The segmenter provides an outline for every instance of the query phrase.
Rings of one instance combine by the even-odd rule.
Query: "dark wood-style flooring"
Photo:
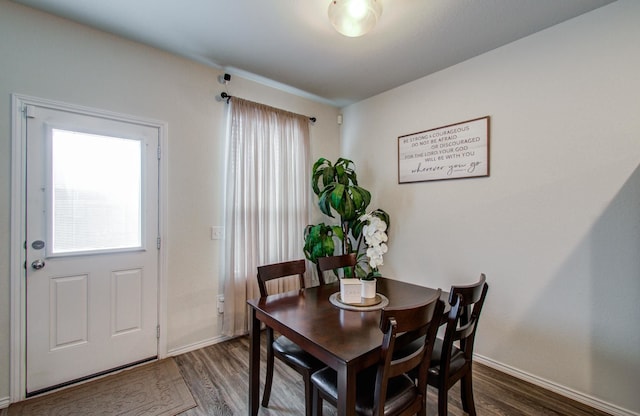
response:
[[[239,415],[244,416],[248,415],[248,386],[249,340],[247,336],[234,339],[174,357],[186,382],[198,406],[179,414],[183,416],[202,416],[206,415],[223,416]],[[607,414],[477,363],[474,369],[474,392],[477,414],[481,416],[552,415],[575,416],[606,416]],[[304,400],[301,377],[295,372],[276,360],[273,387],[269,408],[260,407],[259,416],[287,415],[294,416],[304,415]],[[449,393],[449,415],[459,416],[466,415],[462,409],[459,397],[460,391],[458,386],[454,386]],[[437,415],[437,392],[430,387],[428,393],[428,415]],[[265,366],[264,362],[266,351],[263,336],[262,349],[262,357],[261,382],[264,382]],[[329,416],[337,415],[335,409],[325,403],[324,415]],[[0,416],[6,416],[8,409],[0,409]]]
[[[247,415],[248,385],[249,340],[247,336],[238,338],[174,357],[188,386],[189,386],[198,406],[181,414],[183,416],[222,415]],[[548,415],[579,416],[606,416],[607,414],[477,363],[474,370],[474,393],[477,414],[481,416]],[[295,372],[276,360],[271,400],[269,408],[260,407],[259,415],[304,415],[304,396],[301,377]],[[459,397],[460,391],[458,386],[454,386],[449,393],[449,415],[467,415],[462,409]],[[437,392],[430,387],[428,393],[428,415],[437,415]],[[263,338],[262,347],[262,357],[261,382],[264,382],[265,343]],[[335,409],[325,404],[324,415],[336,415]]]

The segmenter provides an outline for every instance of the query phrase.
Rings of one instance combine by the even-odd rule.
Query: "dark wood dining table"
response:
[[[359,371],[372,365],[377,362],[382,339],[382,333],[379,328],[380,310],[366,311],[347,310],[333,305],[328,298],[339,290],[339,282],[273,295],[247,301],[251,308],[249,401],[249,416],[258,415],[260,386],[260,328],[262,322],[288,338],[335,370],[338,378],[338,398],[337,409],[338,415],[355,415],[356,376]],[[387,297],[389,301],[388,307],[400,307],[416,305],[434,296],[437,290],[387,278],[377,278],[377,292]],[[446,293],[443,292],[442,299],[446,301]]]

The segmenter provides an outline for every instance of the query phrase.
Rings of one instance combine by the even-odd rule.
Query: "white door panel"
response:
[[[27,393],[31,393],[157,356],[158,294],[158,156],[159,128],[117,119],[46,107],[33,106],[28,110],[27,137],[26,291],[27,295]]]

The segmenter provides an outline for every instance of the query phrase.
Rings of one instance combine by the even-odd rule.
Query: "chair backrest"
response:
[[[450,292],[449,301],[451,308],[447,317],[447,324],[443,340],[441,363],[441,371],[447,374],[449,370],[450,356],[452,349],[453,342],[460,341],[460,349],[464,354],[466,361],[472,360],[474,341],[480,315],[488,289],[485,274],[481,274],[479,282],[471,285],[463,286],[452,286]]]
[[[332,256],[319,257],[316,264],[320,286],[326,283],[324,272],[330,270],[334,271],[334,275],[339,279],[339,275],[336,271],[336,269],[350,268],[353,273],[356,263],[356,256],[354,252],[349,254]]]
[[[300,288],[305,289],[304,275],[306,268],[305,260],[301,259],[302,260],[296,260],[272,264],[260,266],[257,267],[257,279],[261,297],[264,297],[268,295],[266,284],[270,280],[297,275],[299,280]]]
[[[422,304],[406,308],[384,308],[381,313],[380,328],[384,334],[376,379],[374,395],[374,415],[383,414],[388,382],[390,378],[396,377],[413,371],[419,373],[417,389],[423,395],[416,400],[423,400],[422,405],[415,403],[416,409],[426,405],[427,372],[434,344],[444,308],[444,302],[440,300],[441,290],[439,289],[433,297]],[[419,339],[419,347],[408,350],[402,349],[407,343],[418,342]]]

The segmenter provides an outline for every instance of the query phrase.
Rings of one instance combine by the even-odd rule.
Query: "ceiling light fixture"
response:
[[[382,12],[381,0],[334,0],[329,4],[328,11],[329,20],[337,31],[343,35],[350,37],[356,37],[364,35],[374,27],[378,20]]]

